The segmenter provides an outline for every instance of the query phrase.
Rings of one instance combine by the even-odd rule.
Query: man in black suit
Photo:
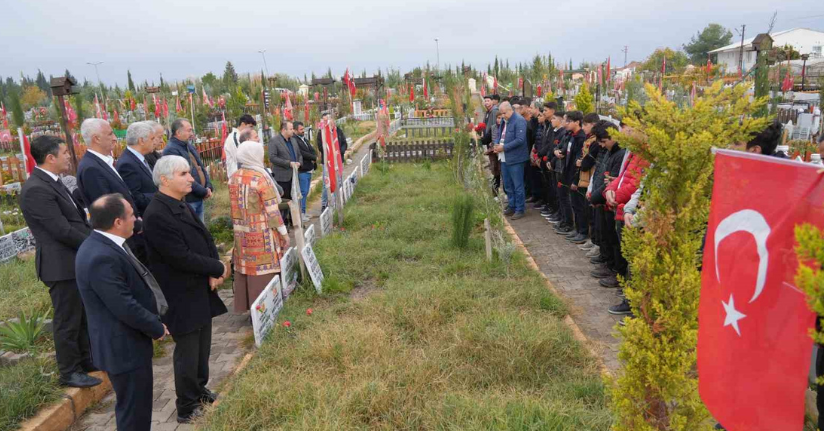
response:
[[[128,187],[133,201],[137,206],[137,212],[143,213],[157,190],[152,178],[152,172],[147,157],[153,150],[155,144],[153,138],[154,133],[153,126],[146,122],[131,123],[127,130],[126,139],[127,147],[117,162],[116,169]]]
[[[145,156],[146,160],[150,167],[152,170],[158,159],[163,156],[159,150],[163,147],[165,132],[165,130],[162,125],[154,121],[145,121],[144,123],[150,124],[153,128],[152,140],[154,143],[152,151]]]
[[[168,301],[169,309],[163,319],[176,343],[173,358],[178,423],[187,423],[201,414],[201,404],[214,402],[216,395],[206,388],[209,378],[209,361],[212,331],[212,318],[228,312],[215,290],[229,273],[229,266],[221,261],[214,242],[208,230],[185,199],[191,191],[194,180],[190,173],[190,162],[178,155],[164,155],[157,163],[153,171],[153,179],[159,189],[144,214],[144,225],[151,271],[155,275]]]
[[[31,142],[31,152],[37,166],[22,188],[20,203],[25,220],[35,238],[36,258],[35,264],[38,277],[49,289],[54,311],[53,328],[56,356],[62,384],[75,387],[90,387],[100,384],[101,380],[88,375],[87,372],[96,371],[91,362],[86,316],[75,278],[75,255],[91,230],[81,203],[76,202],[59,178],[59,174],[68,173],[72,164],[66,145],[62,139],[52,136],[40,136]]]
[[[116,138],[112,129],[108,122],[104,120],[91,118],[84,121],[81,126],[81,133],[85,142],[88,146],[88,150],[79,163],[77,174],[78,185],[82,193],[85,204],[88,206],[97,199],[106,194],[119,193],[130,203],[137,218],[134,235],[128,239],[128,244],[136,256],[146,265],[147,261],[145,243],[142,233],[142,222],[139,209],[131,195],[130,189],[114,166],[114,160],[111,154],[116,142]]]
[[[116,395],[116,421],[118,430],[148,431],[151,427],[153,392],[152,358],[153,354],[152,339],[163,339],[168,332],[159,315],[166,311],[166,302],[162,295],[153,293],[153,286],[158,290],[157,283],[147,269],[133,255],[125,242],[133,233],[135,218],[131,205],[119,194],[107,194],[93,202],[90,211],[94,231],[78,250],[76,267],[78,286],[88,315],[92,349],[95,365],[107,372]]]

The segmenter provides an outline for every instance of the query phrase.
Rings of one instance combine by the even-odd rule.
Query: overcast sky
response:
[[[405,72],[428,61],[434,67],[437,61],[435,37],[439,39],[441,65],[465,62],[484,68],[496,55],[513,63],[530,60],[537,53],[578,63],[582,60],[598,61],[610,56],[615,67],[623,65],[623,45],[629,45],[629,60],[641,60],[659,46],[679,47],[707,24],[714,21],[730,29],[745,23],[747,38],[767,29],[772,13],[778,8],[777,30],[806,27],[824,31],[824,0],[794,0],[778,2],[763,0],[626,0],[551,1],[429,0],[271,1],[155,0],[120,1],[116,0],[0,0],[0,39],[3,45],[0,75],[19,77],[20,71],[34,77],[39,67],[46,74],[60,75],[68,68],[79,79],[96,80],[94,68],[85,63],[103,61],[98,70],[103,83],[125,85],[127,68],[136,82],[170,80],[202,75],[210,71],[221,75],[227,60],[232,62],[239,73],[262,71],[264,62],[257,51],[265,49],[269,71],[299,76],[323,73],[330,66],[337,77],[349,66],[356,72],[396,67]]]

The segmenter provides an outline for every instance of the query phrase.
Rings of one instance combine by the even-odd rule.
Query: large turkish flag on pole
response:
[[[815,317],[806,304],[806,296],[793,284],[798,262],[794,248],[796,244],[794,230],[797,225],[807,222],[820,227],[824,221],[824,173],[818,167],[788,160],[734,151],[718,150],[715,157],[714,186],[704,253],[699,311],[699,327],[697,352],[700,396],[715,419],[729,431],[753,431],[802,430],[804,418],[804,393],[807,386],[813,342],[809,330],[814,327]]]

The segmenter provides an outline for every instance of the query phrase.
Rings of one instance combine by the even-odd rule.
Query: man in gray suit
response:
[[[274,179],[283,190],[282,198],[291,199],[291,194],[293,171],[301,166],[303,159],[298,144],[293,142],[294,130],[293,123],[289,121],[282,121],[280,133],[269,143],[269,158],[272,168]]]

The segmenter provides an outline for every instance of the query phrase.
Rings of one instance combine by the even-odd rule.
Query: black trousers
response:
[[[176,344],[173,356],[173,363],[175,379],[176,405],[179,416],[187,416],[201,404],[201,399],[209,393],[206,388],[209,378],[209,359],[211,347],[212,322],[190,333],[172,336]]]
[[[622,236],[624,225],[624,221],[616,221],[615,225],[618,248],[616,253],[615,268],[616,272],[626,278],[628,277],[628,263],[622,253],[622,248],[621,244],[622,240]]]
[[[543,201],[546,204],[545,197],[543,178],[541,167],[537,167],[528,162],[528,166],[530,167],[530,173],[532,185],[532,196],[537,200]]]
[[[575,221],[575,227],[578,233],[584,235],[589,235],[589,221],[587,203],[585,195],[580,192],[580,190],[570,190],[570,198]]]
[[[280,197],[283,199],[291,199],[291,195],[292,181],[291,180],[287,181],[283,181],[285,182],[277,181],[277,183],[283,190],[283,195]]]
[[[82,300],[75,279],[47,283],[54,311],[53,324],[53,332],[57,364],[61,376],[66,376],[75,372],[83,372],[83,367],[89,368],[92,364],[88,331],[86,316]]]
[[[525,197],[527,199],[534,196],[534,186],[532,182],[533,179],[532,170],[534,168],[531,163],[527,162],[524,167],[524,177]]]
[[[557,198],[556,185],[553,181],[552,176],[553,178],[552,172],[545,167],[545,162],[541,162],[544,163],[544,167],[541,172],[543,181],[542,186],[544,193],[544,199],[546,203],[553,212],[557,210]]]
[[[615,229],[614,217],[610,217],[610,214],[615,214],[608,211],[602,206],[598,206],[596,209],[598,216],[600,226],[599,230],[601,243],[600,248],[600,255],[605,260],[607,267],[614,269],[615,263],[615,249],[617,241],[618,241]]]
[[[597,245],[600,245],[600,233],[599,224],[596,217],[596,210],[587,200],[587,210],[589,214],[591,238],[592,242]]]
[[[153,399],[153,373],[151,364],[135,370],[115,375],[108,374],[116,396],[116,404],[115,408],[117,431],[149,431],[151,426]]]
[[[561,224],[566,226],[573,227],[574,220],[571,201],[570,196],[570,190],[568,186],[562,185],[561,187],[557,187],[559,204],[559,208],[561,215]]]

